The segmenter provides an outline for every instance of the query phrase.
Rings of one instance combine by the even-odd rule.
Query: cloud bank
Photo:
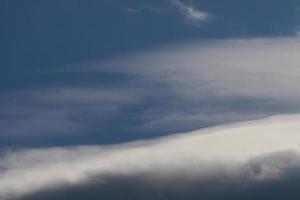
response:
[[[124,197],[130,198],[134,194],[138,195],[135,199],[167,199],[169,194],[178,195],[175,199],[185,199],[191,194],[190,199],[202,197],[221,199],[223,192],[233,192],[246,199],[247,193],[257,189],[257,185],[265,186],[280,185],[283,181],[289,183],[291,175],[300,169],[300,152],[299,148],[300,140],[300,115],[287,115],[230,125],[198,130],[189,133],[179,134],[154,140],[108,146],[81,146],[65,148],[57,148],[10,150],[2,153],[0,165],[0,199],[27,199],[50,198],[79,199],[101,197],[97,195],[105,195],[105,199],[120,199]],[[78,195],[72,196],[76,190]]]

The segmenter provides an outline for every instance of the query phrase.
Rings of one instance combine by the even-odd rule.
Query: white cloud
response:
[[[269,179],[278,179],[284,174],[284,170],[288,167],[300,168],[300,152],[299,148],[300,140],[300,116],[296,115],[275,117],[262,120],[206,129],[198,130],[188,133],[176,135],[150,141],[146,141],[110,146],[87,146],[41,149],[32,149],[13,151],[7,151],[0,160],[0,195],[1,199],[11,198],[31,193],[52,186],[63,184],[77,184],[96,176],[105,181],[105,175],[111,175],[142,176],[151,180],[178,177],[183,180],[189,177],[196,177],[200,180],[206,180],[210,177],[222,177],[224,182],[232,180],[247,181],[259,181]],[[279,152],[290,152],[285,155]]]
[[[248,97],[284,101],[296,101],[300,100],[300,93],[298,89],[300,82],[300,71],[299,67],[300,59],[298,53],[300,50],[300,45],[298,36],[293,38],[271,38],[212,40],[193,41],[186,43],[160,48],[118,58],[105,62],[101,62],[93,68],[100,71],[104,65],[106,67],[110,66],[112,70],[120,70],[129,73],[137,74],[145,79],[153,79],[169,85],[179,94],[189,99],[194,98],[206,98],[210,97],[221,98]],[[118,68],[114,66],[123,66]]]
[[[157,108],[150,108],[145,111],[145,127],[156,126],[161,127],[165,130],[167,126],[172,127],[180,126],[196,128],[209,121],[213,124],[234,121],[252,119],[277,114],[300,111],[298,104],[300,97],[300,92],[298,88],[300,84],[300,72],[299,68],[300,58],[298,54],[300,47],[299,37],[279,37],[273,38],[231,39],[221,39],[193,40],[169,46],[162,46],[141,52],[124,55],[109,60],[92,63],[86,70],[106,71],[129,74],[136,79],[136,84],[147,83],[156,83],[145,91],[154,94],[159,91],[156,85],[165,87],[171,94],[171,98],[166,95],[167,103]]]
[[[210,15],[207,12],[201,11],[189,5],[184,4],[184,3],[179,0],[171,0],[171,1],[176,8],[180,11],[189,22],[195,23],[199,23],[205,22],[209,19]]]
[[[135,8],[126,8],[125,10],[128,14],[133,15],[146,11],[159,14],[166,13],[172,9],[176,9],[179,13],[183,15],[187,22],[193,25],[197,25],[200,23],[207,22],[211,16],[209,13],[199,10],[194,7],[190,5],[188,5],[179,0],[170,0],[171,4],[171,6],[166,8],[159,8],[149,5],[145,4],[139,7]]]

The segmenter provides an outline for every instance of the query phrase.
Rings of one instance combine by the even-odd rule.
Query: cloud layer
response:
[[[138,74],[147,78],[155,79],[170,84],[179,93],[194,97],[212,95],[225,97],[232,96],[244,96],[258,98],[262,98],[284,100],[298,100],[300,95],[297,89],[300,73],[298,68],[299,58],[297,53],[300,48],[298,36],[289,38],[270,38],[219,40],[211,40],[193,41],[177,45],[167,47],[163,47],[114,60],[107,63],[100,63],[100,65],[119,66],[119,70],[127,70],[131,73]]]
[[[130,55],[121,56],[114,59],[93,64],[91,68],[96,71],[109,70],[131,74],[138,77],[137,84],[159,83],[167,88],[173,95],[169,102],[169,111],[167,105],[147,112],[152,117],[146,116],[149,125],[164,127],[171,125],[192,123],[205,124],[212,122],[220,123],[231,121],[252,119],[269,115],[299,111],[298,103],[300,96],[298,88],[300,77],[298,66],[300,60],[298,54],[300,48],[299,37],[279,37],[274,38],[235,39],[217,40],[207,40],[191,41],[171,46],[166,46]],[[155,89],[160,86],[154,85]]]
[[[267,116],[285,113],[296,113],[300,111],[298,104],[300,97],[298,88],[300,84],[299,57],[297,53],[300,49],[299,37],[280,37],[274,38],[212,40],[204,40],[185,42],[176,45],[160,47],[136,53],[124,55],[107,60],[69,65],[61,72],[43,72],[48,76],[65,76],[77,74],[82,77],[78,84],[70,83],[38,88],[31,87],[7,92],[1,92],[0,109],[0,132],[1,142],[10,141],[30,142],[35,140],[42,145],[44,136],[57,140],[76,135],[77,139],[71,141],[80,141],[87,140],[99,142],[116,142],[196,129],[231,122],[262,118]],[[28,140],[27,135],[34,136]]]
[[[37,136],[47,136],[49,137],[59,135],[75,135],[80,134],[82,130],[88,131],[87,126],[92,127],[97,124],[97,127],[104,126],[106,118],[118,114],[123,107],[138,103],[140,99],[139,95],[139,91],[132,88],[127,88],[83,87],[56,87],[44,89],[25,89],[7,92],[3,92],[0,102],[0,119],[1,117],[0,127],[1,137],[7,139],[13,139],[26,140],[26,138]],[[91,121],[91,116],[95,120]]]
[[[192,192],[198,191],[195,195],[205,191],[207,186],[212,192],[223,188],[245,184],[250,186],[271,181],[279,181],[283,179],[294,170],[298,170],[300,166],[300,154],[299,150],[300,138],[299,134],[300,128],[300,115],[274,117],[262,120],[200,130],[149,141],[145,141],[111,146],[82,146],[65,148],[31,149],[8,151],[2,155],[0,167],[0,195],[1,199],[27,198],[42,195],[52,190],[48,195],[65,195],[77,187],[84,193],[84,187],[93,188],[97,191],[102,191],[103,188],[109,187],[111,191],[107,193],[109,199],[119,192],[117,188],[120,187],[128,192],[125,188],[126,183],[141,183],[145,188],[134,187],[130,189],[146,189],[156,186],[161,188],[160,193],[154,194],[151,198],[158,195],[162,195],[169,190],[173,191],[181,188],[186,192],[190,181]],[[209,188],[215,184],[215,188]]]

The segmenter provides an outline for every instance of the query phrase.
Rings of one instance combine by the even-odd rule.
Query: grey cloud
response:
[[[80,134],[84,130],[88,130],[87,126],[91,126],[95,121],[95,125],[100,126],[105,123],[105,119],[120,112],[122,108],[136,103],[140,101],[140,92],[136,90],[117,88],[86,88],[74,87],[70,88],[60,87],[47,89],[27,89],[2,93],[0,104],[0,119],[1,117],[0,128],[1,138],[8,138],[24,140],[30,136],[46,136],[69,135]]]
[[[299,115],[281,116],[261,120],[199,130],[193,132],[171,136],[154,140],[108,146],[83,146],[63,148],[33,149],[27,149],[3,152],[0,164],[0,198],[5,199],[35,199],[47,195],[53,198],[72,198],[73,190],[78,192],[77,198],[81,199],[86,195],[104,195],[108,198],[134,197],[141,199],[166,198],[170,195],[175,195],[180,199],[189,198],[193,199],[206,192],[209,198],[228,192],[236,192],[240,195],[240,189],[246,189],[245,192],[251,191],[252,185],[256,191],[260,184],[267,186],[277,183],[290,182],[289,176],[300,169],[299,136]],[[241,194],[246,198],[250,196],[246,194]]]
[[[126,199],[149,200],[149,199],[162,200],[172,199],[177,200],[194,200],[199,199],[222,200],[228,199],[245,200],[283,199],[288,198],[294,200],[298,199],[300,194],[298,188],[300,181],[299,172],[299,166],[295,168],[287,168],[282,171],[283,174],[280,179],[264,180],[258,182],[247,179],[247,170],[252,166],[255,173],[259,173],[258,171],[265,167],[265,163],[260,159],[253,159],[248,163],[241,167],[241,177],[235,179],[231,179],[227,176],[223,174],[209,177],[202,179],[196,176],[192,177],[183,177],[179,175],[175,175],[164,180],[150,180],[143,176],[109,175],[100,178],[94,177],[83,183],[74,185],[70,185],[66,184],[58,187],[49,188],[17,199],[19,200],[56,199],[72,200],[103,199],[121,200]],[[278,152],[279,157],[287,160],[294,159],[299,160],[299,155],[292,152]],[[266,155],[264,158],[266,162],[277,162],[276,155]]]
[[[275,99],[284,100],[296,100],[300,96],[296,89],[299,79],[298,63],[299,59],[297,53],[299,49],[299,38],[293,38],[240,39],[226,40],[212,40],[193,42],[186,44],[181,44],[169,47],[164,47],[140,53],[106,62],[100,62],[98,66],[118,66],[122,63],[130,73],[134,73],[142,76],[155,78],[173,87],[175,91],[187,98],[201,96],[205,97],[212,96],[219,96],[228,97],[233,96]],[[93,68],[97,71],[97,67]]]
[[[79,73],[83,71],[88,75],[107,74],[116,81],[106,87],[101,87],[102,81],[95,83],[93,87],[87,86],[82,83],[76,86],[57,85],[51,88],[33,90],[29,88],[19,91],[1,94],[0,107],[0,130],[2,138],[19,138],[23,135],[22,141],[26,141],[26,135],[33,135],[37,138],[47,136],[59,138],[69,135],[83,134],[93,136],[92,140],[103,142],[105,138],[111,138],[109,142],[115,141],[116,136],[122,141],[168,134],[237,121],[261,118],[275,114],[294,113],[300,112],[298,104],[300,96],[297,88],[300,83],[298,65],[299,37],[291,38],[268,38],[194,41],[154,49],[129,55],[124,55],[106,60],[68,66],[68,70],[61,72],[52,72],[54,77],[57,73]],[[120,74],[126,78],[120,80]],[[125,135],[118,135],[122,131]]]
[[[173,96],[169,102],[160,107],[146,109],[144,117],[150,125],[163,123],[176,126],[181,123],[171,123],[181,121],[178,116],[187,116],[186,121],[189,117],[194,125],[207,124],[205,118],[211,116],[208,121],[219,123],[253,118],[262,117],[279,113],[299,112],[298,103],[300,96],[297,88],[300,83],[298,65],[300,61],[297,53],[300,49],[298,37],[284,38],[265,38],[192,41],[170,46],[164,46],[130,55],[121,56],[111,60],[96,62],[90,65],[90,70],[100,71],[109,69],[113,71],[131,74],[146,82],[156,82],[166,86]]]

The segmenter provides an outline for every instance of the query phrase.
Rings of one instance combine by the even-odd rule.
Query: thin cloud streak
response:
[[[66,135],[77,135],[87,131],[95,122],[98,127],[104,126],[106,118],[110,116],[121,112],[122,108],[141,102],[141,92],[132,88],[125,88],[81,87],[65,87],[61,86],[57,87],[44,89],[25,89],[1,93],[2,98],[0,102],[0,114],[1,120],[0,125],[1,139],[26,140],[32,137],[54,137]],[[94,122],[90,119],[93,115]]]
[[[144,11],[150,11],[148,12],[158,13],[158,14],[162,12],[162,10],[153,6],[152,6],[145,4],[137,8],[127,8],[123,10],[129,14],[134,15],[140,13]]]
[[[170,5],[168,7],[164,8],[158,8],[147,4],[143,4],[142,6],[135,8],[127,8],[123,10],[130,15],[134,15],[146,12],[148,12],[156,14],[166,14],[173,10],[174,12],[174,10],[185,18],[185,20],[188,24],[197,26],[198,25],[207,22],[213,16],[207,12],[203,11],[200,10],[190,5],[188,5],[179,0],[169,0]]]
[[[188,22],[195,23],[195,24],[200,23],[207,22],[210,16],[207,12],[201,11],[189,5],[184,4],[184,3],[179,0],[171,0],[172,4],[177,8],[180,13],[184,15],[184,16]]]

